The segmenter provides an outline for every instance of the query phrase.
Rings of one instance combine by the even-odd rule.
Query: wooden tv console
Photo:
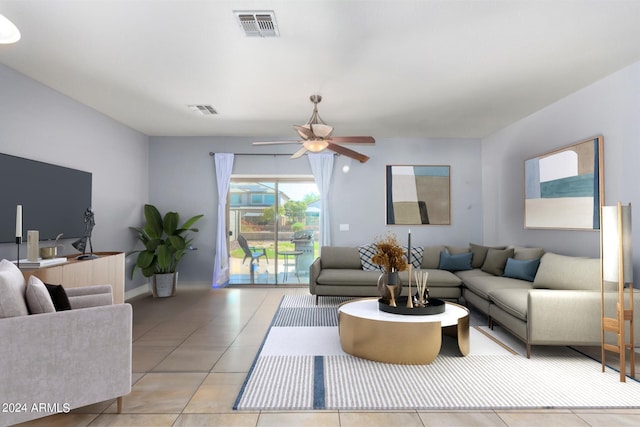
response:
[[[20,269],[27,280],[33,274],[47,284],[61,284],[67,288],[106,284],[110,284],[113,289],[114,304],[124,303],[125,285],[125,254],[121,252],[95,252],[98,258],[86,260],[78,260],[74,258],[81,254],[63,255],[69,260],[65,263],[34,269]]]

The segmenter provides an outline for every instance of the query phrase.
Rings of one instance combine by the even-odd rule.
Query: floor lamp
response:
[[[601,270],[602,274],[601,287],[602,333],[602,371],[605,372],[605,351],[611,351],[619,354],[620,364],[620,382],[626,382],[626,350],[630,349],[630,375],[635,378],[635,364],[633,304],[633,265],[632,261],[631,204],[624,206],[620,203],[615,206],[602,206],[601,246]],[[614,282],[617,286],[616,317],[605,317],[605,282]],[[605,343],[605,332],[614,333],[617,338],[616,345]],[[625,302],[624,298],[625,286],[629,289],[629,307],[625,309]],[[625,324],[628,320],[629,324],[629,343],[625,335]]]

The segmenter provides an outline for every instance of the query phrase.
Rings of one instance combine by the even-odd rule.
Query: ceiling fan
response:
[[[308,152],[318,153],[327,149],[365,163],[370,157],[340,145],[343,144],[375,144],[375,139],[370,136],[359,136],[337,137],[332,136],[334,128],[326,124],[320,117],[316,105],[322,101],[322,95],[311,95],[310,99],[314,106],[312,115],[306,124],[293,126],[303,140],[290,141],[254,142],[253,145],[301,144],[303,145],[290,157],[293,159],[298,158]]]

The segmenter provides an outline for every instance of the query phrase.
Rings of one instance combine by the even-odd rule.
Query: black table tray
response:
[[[379,310],[393,314],[408,315],[432,315],[444,313],[446,307],[444,301],[436,298],[429,298],[426,306],[422,307],[406,308],[407,300],[407,296],[401,296],[396,299],[396,307],[390,306],[387,302],[382,299],[378,299]]]

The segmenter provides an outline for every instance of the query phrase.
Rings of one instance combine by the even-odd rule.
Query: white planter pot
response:
[[[152,277],[152,292],[154,297],[169,297],[175,295],[177,284],[178,272],[173,273],[161,274],[154,274]]]

